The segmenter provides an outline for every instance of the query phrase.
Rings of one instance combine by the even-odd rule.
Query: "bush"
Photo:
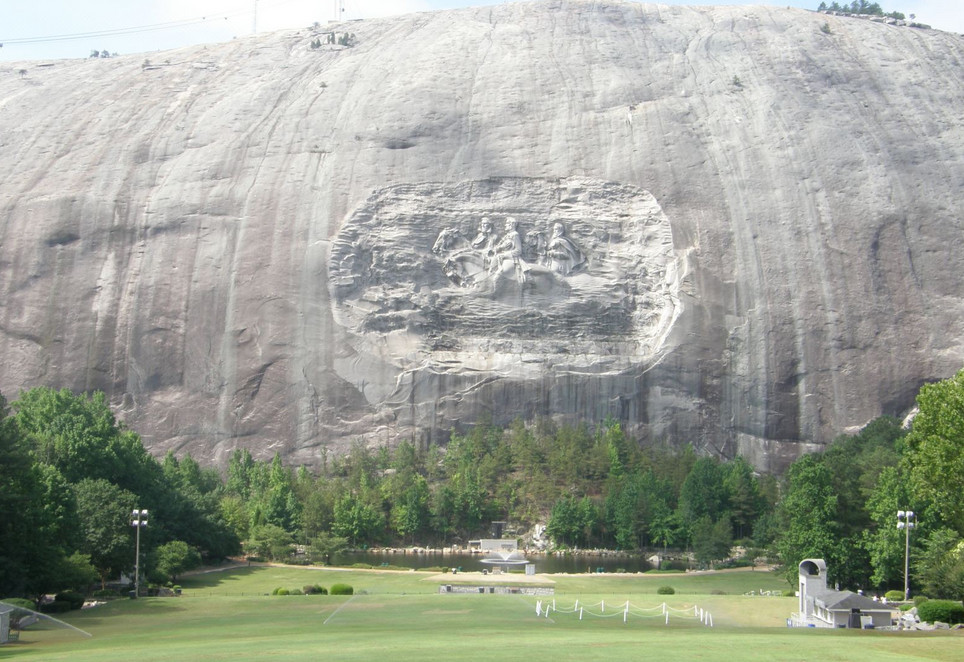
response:
[[[926,596],[922,595],[918,595],[913,597],[913,602],[916,607],[930,599]]]
[[[297,589],[292,589],[289,593],[289,595],[302,595],[304,594],[302,590],[295,588]]]
[[[797,597],[797,593],[796,590],[792,589],[786,589],[788,590],[784,590],[783,595],[785,597]]]
[[[41,605],[40,611],[44,613],[64,613],[70,611],[72,607],[70,602],[62,600],[55,600],[51,602]]]
[[[65,592],[58,593],[55,598],[56,601],[63,601],[69,603],[74,610],[79,609],[83,606],[85,599],[83,595],[75,591],[63,591]]]
[[[283,595],[289,595],[289,591],[287,588],[281,587],[277,587],[272,591],[272,595],[280,596]]]
[[[92,598],[103,599],[108,599],[121,597],[121,593],[113,589],[98,589],[92,593]]]
[[[328,590],[319,585],[305,585],[302,590],[305,595],[326,595]]]
[[[889,601],[895,602],[904,600],[904,592],[899,590],[890,590],[886,592],[884,597]]]
[[[3,598],[1,601],[10,606],[15,607],[10,616],[12,627],[19,629],[19,620],[32,612],[36,609],[35,603],[31,600],[23,598]]]
[[[331,595],[353,595],[354,591],[352,586],[345,584],[339,584],[331,585],[330,592]]]
[[[964,622],[964,604],[958,601],[946,600],[935,600],[927,601],[918,606],[917,611],[921,621],[930,623],[939,622],[954,624]]]
[[[354,569],[373,569],[374,566],[370,564],[358,562],[351,565],[350,567]]]
[[[657,594],[662,595],[675,595],[675,589],[671,586],[660,586],[657,590]]]

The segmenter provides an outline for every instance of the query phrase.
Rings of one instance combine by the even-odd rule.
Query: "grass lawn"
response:
[[[68,614],[64,620],[94,635],[90,639],[66,629],[28,629],[19,642],[0,648],[0,658],[15,660],[59,660],[107,662],[113,660],[260,660],[275,656],[296,660],[369,660],[390,656],[390,662],[427,659],[472,660],[496,657],[500,660],[532,662],[535,656],[552,660],[859,660],[964,660],[964,638],[958,632],[912,633],[836,630],[786,629],[784,620],[797,606],[794,598],[746,597],[746,591],[770,590],[767,581],[786,582],[763,573],[723,573],[702,576],[682,575],[542,576],[555,584],[556,596],[539,598],[516,595],[438,595],[438,585],[449,578],[417,572],[351,571],[253,567],[185,577],[183,597],[115,601],[103,607]],[[713,614],[714,628],[704,627],[696,619],[671,618],[668,626],[658,610],[651,619],[633,615],[623,624],[621,609],[628,599],[634,610],[659,606],[664,602],[676,609],[699,605]],[[353,585],[355,596],[265,596],[276,586],[330,585],[339,582]],[[557,604],[558,610],[547,617],[536,613],[536,599]],[[599,616],[562,612],[577,600]],[[655,595],[656,587],[674,585],[676,596]]]

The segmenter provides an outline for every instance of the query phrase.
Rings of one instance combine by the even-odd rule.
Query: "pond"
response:
[[[386,564],[394,566],[417,569],[429,567],[460,567],[465,571],[480,571],[489,567],[481,562],[485,554],[428,552],[412,553],[377,551],[353,551],[336,554],[331,561],[333,565],[350,566],[356,563],[369,564],[376,567]],[[527,560],[535,565],[537,573],[581,573],[601,571],[606,572],[644,572],[654,567],[641,556],[632,555],[598,554],[581,553],[577,554],[557,555],[533,554],[526,556]]]

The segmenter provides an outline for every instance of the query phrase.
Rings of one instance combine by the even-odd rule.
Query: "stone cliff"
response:
[[[224,44],[114,59],[17,63],[0,69],[0,389],[13,398],[19,388],[42,384],[103,391],[156,454],[173,448],[218,463],[240,445],[263,457],[280,451],[292,463],[318,463],[323,446],[339,453],[355,439],[382,445],[405,437],[444,443],[446,430],[489,415],[498,422],[541,416],[593,422],[616,416],[632,433],[730,456],[740,451],[768,470],[880,414],[903,414],[921,384],[961,368],[964,271],[958,247],[964,221],[964,37],[781,7],[687,7],[574,1],[536,2],[421,14],[259,35]]]

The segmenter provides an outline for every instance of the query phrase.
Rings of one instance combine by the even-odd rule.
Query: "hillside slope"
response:
[[[964,276],[958,247],[964,220],[964,37],[769,6],[688,7],[576,1],[526,3],[412,15],[261,35],[210,46],[114,59],[19,63],[0,71],[0,385],[5,396],[35,384],[103,390],[155,453],[173,449],[220,463],[235,446],[310,464],[358,439],[377,445],[414,437],[431,443],[482,416],[598,421],[614,415],[633,433],[726,454],[745,453],[761,468],[778,468],[800,453],[876,416],[906,412],[920,384],[960,369]],[[328,43],[328,31],[355,36],[350,47]]]

